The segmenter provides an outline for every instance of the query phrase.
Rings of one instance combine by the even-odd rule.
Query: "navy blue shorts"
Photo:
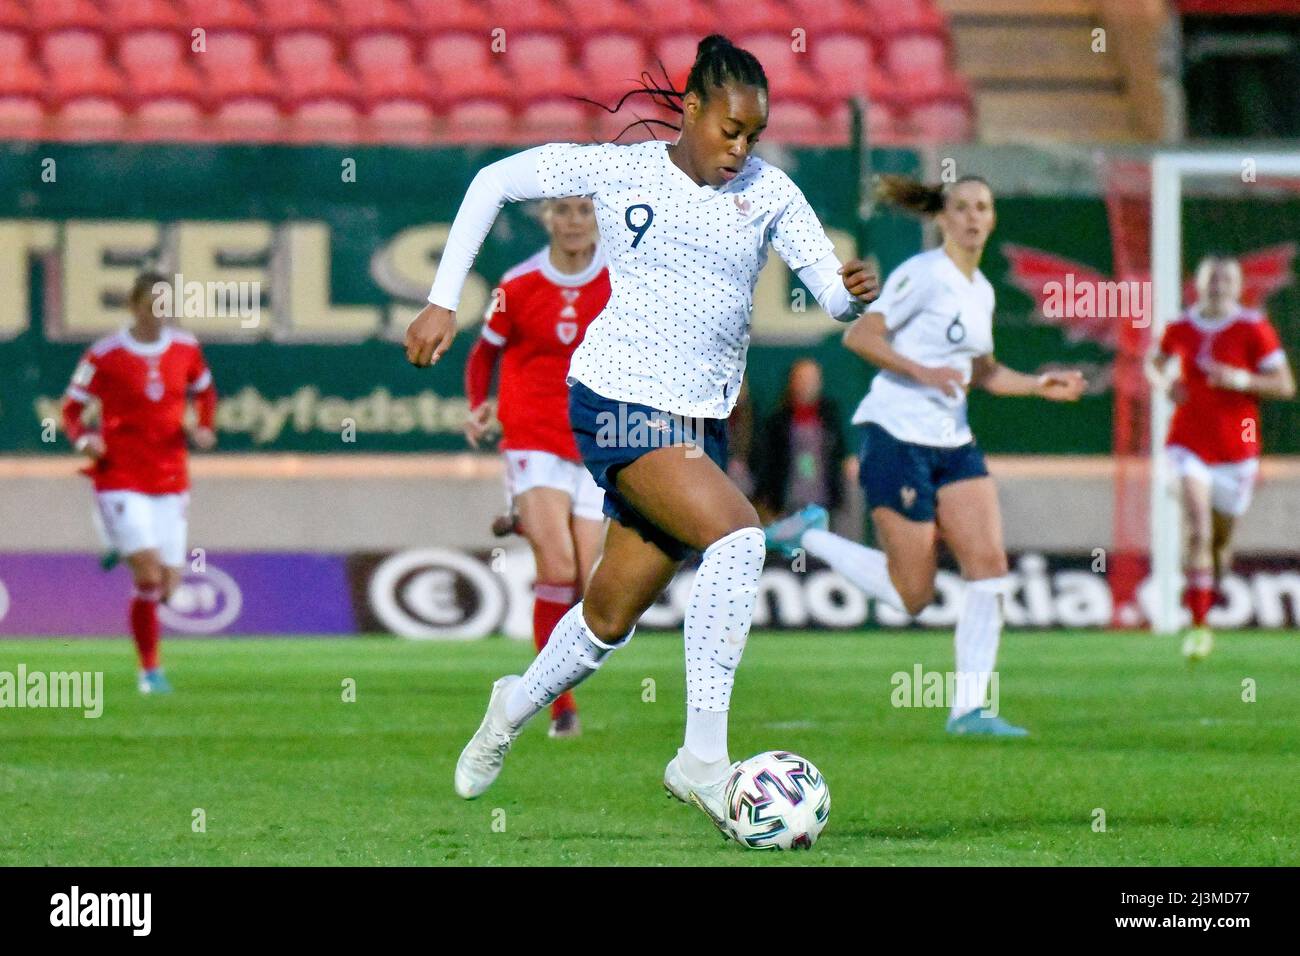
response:
[[[603,510],[606,515],[634,530],[645,540],[654,544],[675,560],[682,561],[695,550],[673,537],[636,511],[616,488],[618,471],[652,450],[688,442],[702,447],[704,453],[725,472],[727,465],[727,442],[726,421],[721,419],[688,419],[644,405],[606,399],[575,380],[569,387],[569,413],[571,426],[585,466],[605,493]]]
[[[982,451],[974,441],[955,447],[936,447],[901,441],[878,424],[868,423],[862,429],[859,476],[869,508],[887,507],[908,519],[920,522],[934,521],[937,491],[947,484],[988,474]]]

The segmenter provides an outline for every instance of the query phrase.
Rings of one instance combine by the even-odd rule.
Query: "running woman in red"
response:
[[[498,416],[502,425],[508,501],[520,530],[532,548],[537,569],[533,621],[535,648],[543,649],[554,627],[580,597],[600,550],[604,527],[603,494],[583,464],[569,423],[566,378],[571,357],[592,321],[606,305],[610,294],[609,276],[598,242],[594,206],[590,198],[547,199],[541,213],[551,244],[506,273],[492,298],[480,337],[469,354],[464,383],[471,411],[464,430],[471,445],[477,448],[490,425],[493,409],[488,397],[493,372],[500,363]],[[551,704],[550,737],[577,737],[581,728],[572,694],[566,691]]]
[[[1203,659],[1213,649],[1213,636],[1205,621],[1229,560],[1234,523],[1249,507],[1259,469],[1259,398],[1289,399],[1295,396],[1295,380],[1277,333],[1261,312],[1241,306],[1242,272],[1237,259],[1213,255],[1202,260],[1195,275],[1199,301],[1166,327],[1158,348],[1147,364],[1153,386],[1167,391],[1176,406],[1169,428],[1166,453],[1179,484],[1186,534],[1184,602],[1192,615],[1192,627],[1183,640],[1183,655],[1192,661]]]
[[[160,274],[144,273],[133,284],[130,299],[133,325],[98,341],[82,356],[66,392],[62,411],[65,431],[75,448],[91,460],[85,471],[94,482],[97,513],[109,545],[126,557],[135,585],[128,615],[141,666],[138,688],[142,694],[170,692],[159,661],[158,601],[166,601],[179,582],[186,553],[187,513],[189,495],[187,438],[200,450],[215,446],[214,420],[216,397],[211,375],[195,337],[169,325],[154,309],[157,286],[168,283]],[[91,431],[81,422],[84,409],[94,398],[101,404],[99,431]],[[199,424],[190,430],[184,424],[187,400],[193,398]]]

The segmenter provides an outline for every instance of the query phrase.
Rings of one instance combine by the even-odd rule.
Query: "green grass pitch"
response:
[[[953,739],[943,733],[944,710],[891,706],[892,673],[952,668],[951,636],[940,634],[754,634],[739,672],[731,721],[732,756],[785,747],[810,757],[826,775],[834,798],[829,825],[811,853],[762,854],[725,842],[700,813],[665,797],[662,770],[681,739],[684,699],[681,637],[641,635],[578,692],[585,732],[579,740],[549,740],[540,719],[520,739],[495,787],[475,802],[457,800],[450,788],[455,757],[481,717],[491,679],[526,667],[532,647],[503,639],[441,644],[391,640],[171,640],[163,647],[175,695],[143,699],[134,690],[132,653],[126,641],[0,641],[0,671],[103,670],[105,710],[98,720],[67,710],[0,709],[0,865],[300,865],[441,864],[498,865],[1047,864],[1294,865],[1300,862],[1300,642],[1286,634],[1224,634],[1212,658],[1191,669],[1173,639],[1095,633],[1009,634],[1000,659],[1001,712],[1034,731],[1028,741]],[[343,681],[356,681],[356,702],[343,702]],[[196,809],[205,816],[206,832],[193,832]],[[1256,700],[1242,700],[1249,679]]]

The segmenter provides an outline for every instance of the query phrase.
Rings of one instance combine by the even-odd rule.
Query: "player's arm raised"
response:
[[[429,305],[425,306],[408,327],[404,342],[407,360],[420,368],[436,363],[450,346],[456,333],[455,316],[464,282],[484,241],[504,203],[546,198],[553,195],[586,194],[583,183],[553,183],[549,191],[542,184],[539,166],[549,146],[540,146],[506,157],[479,170],[466,193],[449,232],[428,299]]]
[[[986,354],[973,359],[971,387],[980,388],[994,395],[1038,397],[1055,401],[1077,401],[1083,393],[1086,382],[1081,372],[1073,369],[1054,370],[1035,375],[1018,372],[998,362],[992,354]]]

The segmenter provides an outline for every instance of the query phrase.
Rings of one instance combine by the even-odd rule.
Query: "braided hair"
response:
[[[723,34],[710,34],[699,42],[695,60],[690,70],[683,90],[676,89],[662,61],[657,61],[663,76],[662,82],[655,80],[649,72],[642,72],[639,86],[625,94],[611,107],[585,97],[573,98],[599,107],[612,114],[618,113],[632,96],[648,95],[653,103],[680,116],[684,114],[682,103],[688,93],[695,92],[702,102],[707,102],[712,91],[729,84],[752,86],[767,94],[768,82],[762,66],[753,54],[736,46]],[[665,120],[639,118],[624,127],[613,140],[618,141],[630,130],[638,126],[667,128],[680,132],[681,126]]]

